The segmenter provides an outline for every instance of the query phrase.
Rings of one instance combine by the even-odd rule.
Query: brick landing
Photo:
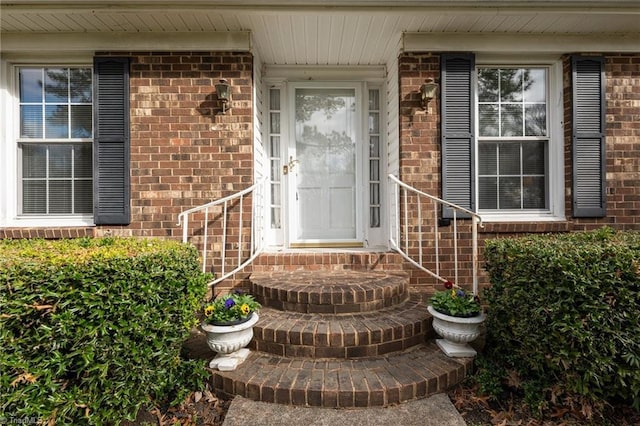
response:
[[[238,395],[258,401],[336,408],[385,406],[438,393],[462,381],[472,367],[473,359],[452,359],[445,356],[433,342],[432,319],[426,308],[423,295],[409,290],[407,275],[400,271],[365,268],[352,269],[338,267],[318,270],[283,270],[256,272],[250,277],[251,292],[263,305],[258,323],[254,327],[253,350],[249,357],[235,372],[212,371],[212,382],[215,389],[227,395]],[[199,345],[205,344],[203,335]]]

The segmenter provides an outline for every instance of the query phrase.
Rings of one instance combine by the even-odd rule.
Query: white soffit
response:
[[[573,52],[640,52],[640,32],[620,34],[498,34],[476,33],[424,33],[408,32],[403,34],[403,48],[404,52],[435,51],[466,51],[496,53],[515,53],[513,52],[551,54]]]
[[[251,51],[251,35],[249,31],[230,31],[228,32],[184,32],[162,33],[141,32],[135,33],[120,32],[108,33],[78,33],[74,32],[64,33],[2,33],[2,53],[8,53],[48,52],[62,50],[70,52],[119,51],[131,51],[150,50],[161,51],[165,50],[210,51]]]

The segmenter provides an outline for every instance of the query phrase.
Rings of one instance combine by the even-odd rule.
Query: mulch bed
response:
[[[625,406],[608,407],[599,415],[587,412],[576,406],[572,410],[564,406],[549,409],[542,413],[532,413],[523,401],[517,389],[505,394],[499,402],[478,394],[477,386],[466,383],[452,389],[448,394],[454,405],[461,414],[469,426],[599,426],[603,425],[616,426],[633,426],[640,425],[640,412]],[[151,410],[141,409],[135,421],[121,423],[126,426],[140,425],[177,426],[221,426],[231,401],[217,397],[207,388],[204,392],[193,392],[182,405],[162,410],[157,407]]]

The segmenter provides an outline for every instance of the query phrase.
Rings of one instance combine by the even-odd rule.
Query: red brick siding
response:
[[[571,217],[571,92],[570,55],[563,57],[565,168],[565,213],[568,220],[561,222],[489,223],[480,231],[480,248],[486,238],[548,232],[566,232],[592,229],[606,225],[625,230],[640,230],[640,54],[609,54],[606,58],[607,131],[606,135],[607,167],[607,217],[599,219],[576,219]],[[399,59],[400,109],[400,177],[403,181],[437,196],[441,196],[440,165],[440,137],[439,94],[430,102],[427,113],[420,107],[419,88],[426,78],[434,78],[436,82],[440,82],[438,53],[403,53]],[[434,279],[412,273],[412,284],[430,286],[436,283]],[[452,277],[451,258],[443,260],[441,255],[441,271],[444,276]],[[459,259],[469,260],[469,243],[464,242]],[[469,220],[458,226],[460,233],[470,234]],[[466,282],[471,274],[468,269],[461,274],[461,282]],[[451,233],[450,228],[441,227],[439,231]],[[414,202],[408,209],[415,212],[416,206]],[[416,224],[410,215],[410,224]],[[453,252],[450,248],[442,251]],[[423,245],[431,245],[426,240]],[[414,246],[413,253],[418,253]]]

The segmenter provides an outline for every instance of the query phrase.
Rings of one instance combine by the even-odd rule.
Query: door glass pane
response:
[[[356,155],[356,122],[359,116],[356,110],[355,90],[337,88],[319,89],[295,89],[295,135],[297,163],[295,169],[297,186],[296,197],[298,224],[298,239],[351,239],[356,237],[355,219],[356,215],[356,177],[355,173]]]

